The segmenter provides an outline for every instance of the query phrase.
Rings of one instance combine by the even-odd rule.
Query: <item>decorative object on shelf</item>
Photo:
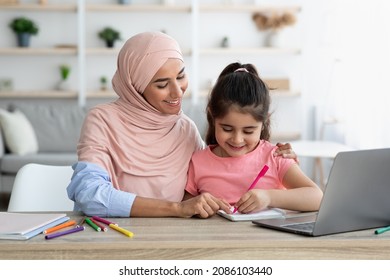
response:
[[[221,42],[221,46],[222,48],[226,48],[230,47],[230,44],[229,39],[226,35],[225,38],[224,36]]]
[[[41,5],[45,5],[49,2],[46,0],[39,0],[39,2]]]
[[[38,34],[39,29],[35,22],[28,18],[24,17],[19,17],[12,20],[9,25],[12,30],[16,33],[17,37],[17,42],[19,47],[29,47],[30,43],[30,36]]]
[[[0,78],[0,92],[3,91],[12,91],[13,89],[13,83],[12,79],[8,78]]]
[[[61,79],[59,83],[57,85],[57,89],[60,90],[69,90],[68,78],[71,70],[70,66],[66,64],[63,64],[59,66],[60,71]]]
[[[108,80],[106,76],[101,76],[100,79],[100,86],[101,84],[100,88],[102,91],[106,91],[107,89],[107,84]]]
[[[175,0],[162,0],[162,4],[167,5],[175,5]]]
[[[268,31],[265,35],[264,45],[267,47],[271,47],[275,46],[275,40],[277,40],[278,34],[281,29],[287,26],[295,25],[296,19],[295,15],[289,12],[279,13],[274,12],[270,14],[267,14],[258,12],[254,14],[253,13],[252,18],[255,23],[258,30],[263,31]]]
[[[264,81],[271,90],[290,90],[290,82],[288,78],[265,78]]]
[[[118,3],[124,5],[130,4],[130,0],[118,0]]]
[[[106,46],[109,48],[113,48],[116,40],[122,40],[120,33],[120,32],[110,27],[106,27],[98,33],[99,38],[103,39],[106,43]]]
[[[17,0],[0,0],[0,5],[16,4],[19,4],[19,1]]]

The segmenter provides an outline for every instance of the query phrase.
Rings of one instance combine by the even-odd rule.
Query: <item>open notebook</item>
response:
[[[264,210],[263,210],[259,212],[244,214],[237,212],[233,214],[228,214],[224,211],[220,209],[217,213],[221,216],[229,220],[234,221],[250,221],[264,219],[278,218],[282,218],[285,216],[286,212],[285,210],[277,208],[272,208]]]
[[[58,213],[20,213],[4,212],[0,212],[0,239],[25,240],[29,239],[41,233],[47,229],[55,226],[69,220],[66,214]]]

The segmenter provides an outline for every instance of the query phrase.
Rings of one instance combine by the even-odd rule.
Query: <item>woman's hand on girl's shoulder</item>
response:
[[[282,156],[283,158],[287,158],[294,159],[296,163],[300,164],[299,163],[299,160],[290,143],[284,143],[286,144],[278,143],[275,145],[278,147],[275,151],[274,156]]]

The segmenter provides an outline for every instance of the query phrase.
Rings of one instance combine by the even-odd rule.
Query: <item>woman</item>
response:
[[[111,103],[98,105],[90,111],[85,119],[77,149],[79,161],[73,166],[74,173],[67,190],[70,199],[75,200],[75,210],[91,215],[127,217],[132,216],[165,216],[188,217],[195,215],[208,218],[220,209],[229,212],[229,204],[224,201],[209,194],[203,194],[190,200],[182,201],[189,163],[193,152],[204,148],[204,144],[194,122],[182,113],[181,106],[182,97],[188,86],[188,81],[181,52],[177,42],[166,34],[155,32],[146,32],[135,35],[126,42],[118,55],[117,70],[112,80],[112,85],[119,98]],[[279,154],[295,157],[289,145],[285,145]]]

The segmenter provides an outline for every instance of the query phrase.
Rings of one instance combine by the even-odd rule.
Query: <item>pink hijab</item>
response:
[[[162,114],[147,102],[141,94],[161,66],[170,58],[183,60],[180,49],[176,41],[167,35],[157,32],[146,32],[134,36],[125,43],[118,56],[116,72],[113,77],[112,82],[113,88],[119,97],[115,102],[99,105],[91,109],[84,122],[78,147],[78,153],[79,161],[89,162],[97,164],[104,168],[109,174],[111,182],[116,189],[134,193],[140,196],[174,201],[178,201],[182,199],[187,178],[188,165],[193,152],[203,147],[203,142],[193,121],[181,112],[176,115]]]

